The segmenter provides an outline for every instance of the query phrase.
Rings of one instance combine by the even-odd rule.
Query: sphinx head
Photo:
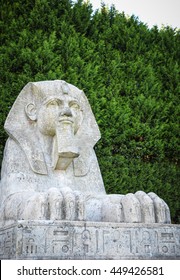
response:
[[[35,99],[35,103],[29,102],[25,107],[25,111],[27,116],[36,126],[40,133],[54,137],[58,130],[64,128],[69,127],[69,128],[75,136],[82,123],[83,117],[83,106],[82,93],[77,91],[75,92],[71,90],[67,83],[63,81],[55,81],[55,85],[51,82],[45,86],[45,82],[41,83],[33,83],[37,87],[38,85],[39,95]],[[41,97],[41,99],[38,98]]]
[[[66,169],[73,158],[79,157],[83,149],[88,146],[93,147],[100,137],[100,133],[96,122],[87,99],[84,93],[76,87],[61,80],[57,80],[53,81],[47,81],[28,83],[19,94],[5,122],[5,128],[10,137],[14,139],[21,147],[24,151],[34,172],[44,174],[48,173],[43,166],[45,166],[45,161],[43,155],[42,146],[39,142],[39,139],[44,137],[51,139],[52,147],[51,151],[52,157],[52,165],[54,169]],[[68,163],[64,165],[59,158],[64,158],[63,161]]]

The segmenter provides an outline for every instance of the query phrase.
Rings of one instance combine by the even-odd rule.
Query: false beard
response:
[[[77,145],[74,133],[74,131],[72,123],[63,121],[59,123],[56,129],[56,133],[53,139],[52,156],[52,165],[54,170],[66,170],[68,166],[72,163],[73,159],[78,157],[79,155],[79,149]]]

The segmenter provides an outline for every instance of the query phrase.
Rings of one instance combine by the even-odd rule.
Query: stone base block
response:
[[[180,225],[144,224],[124,224],[96,222],[87,222],[79,221],[75,222],[67,221],[19,221],[13,224],[0,229],[0,259],[64,259],[100,259],[102,260],[113,259],[180,259]]]

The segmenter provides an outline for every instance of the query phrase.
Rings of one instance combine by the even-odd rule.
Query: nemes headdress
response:
[[[88,101],[83,91],[72,85],[62,80],[56,80],[52,81],[29,82],[22,90],[13,105],[7,117],[4,127],[9,136],[12,138],[18,143],[25,154],[32,170],[36,173],[43,174],[48,174],[43,152],[39,143],[38,142],[38,138],[35,132],[34,123],[35,121],[29,119],[26,114],[26,109],[27,105],[34,104],[39,109],[42,103],[48,96],[55,95],[57,96],[63,93],[68,94],[78,99],[83,112],[83,119],[80,127],[75,136],[79,144],[82,148],[82,151],[79,157],[74,160],[74,172],[75,176],[83,176],[87,173],[88,165],[88,160],[86,151],[88,147],[93,148],[94,146],[100,138],[100,132]]]

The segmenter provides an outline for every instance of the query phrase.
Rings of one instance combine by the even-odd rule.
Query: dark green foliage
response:
[[[106,188],[108,193],[125,193],[140,190],[155,192],[167,202],[171,209],[173,222],[180,222],[179,154],[179,99],[180,85],[179,81],[180,45],[180,31],[167,27],[159,30],[155,25],[151,30],[134,16],[128,18],[122,13],[118,13],[113,5],[109,10],[102,4],[101,11],[92,12],[92,6],[86,1],[79,0],[74,4],[69,0],[37,0],[31,1],[23,0],[7,1],[2,2],[0,25],[1,29],[0,66],[1,86],[0,111],[0,156],[1,160],[6,137],[3,126],[6,117],[14,101],[22,88],[27,82],[51,79],[63,79],[84,90],[91,104],[102,134],[102,138],[95,148],[98,157]]]

